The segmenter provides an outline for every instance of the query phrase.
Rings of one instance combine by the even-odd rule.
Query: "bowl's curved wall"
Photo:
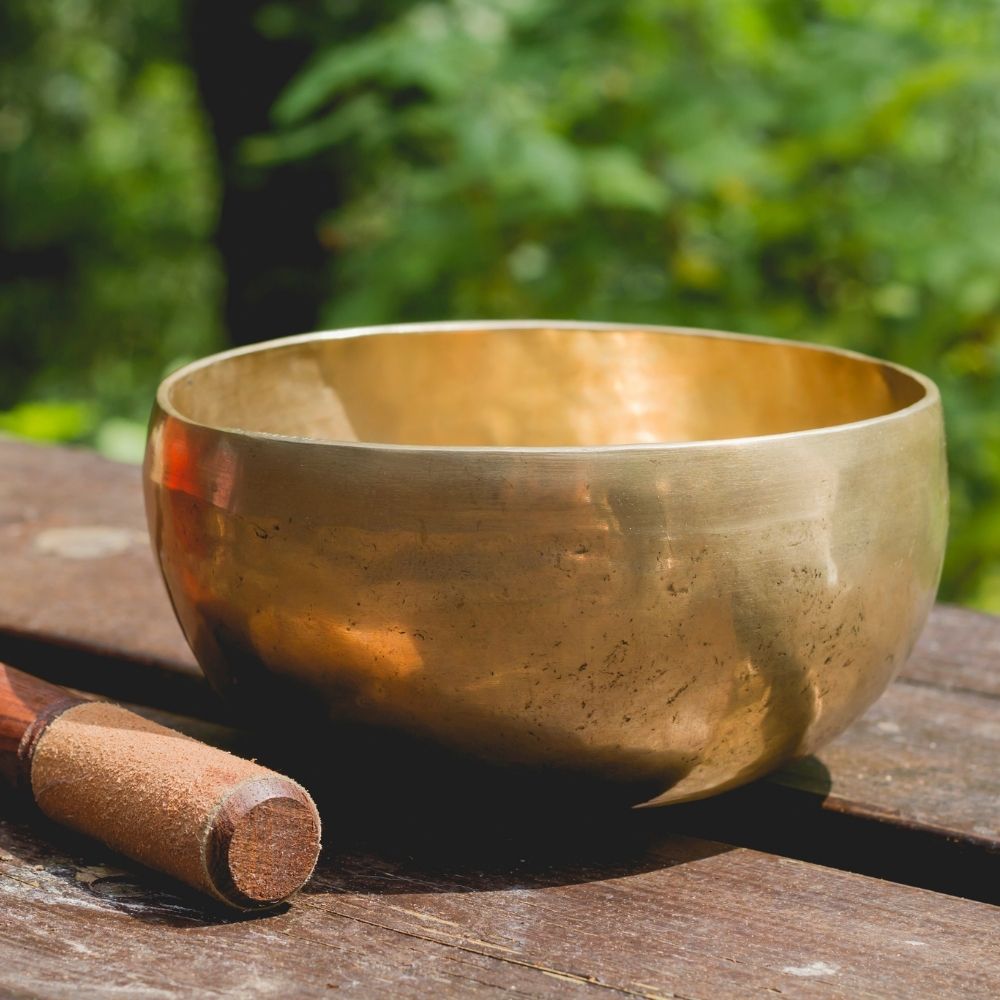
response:
[[[841,730],[877,697],[911,649],[934,598],[945,543],[946,482],[941,414],[937,395],[894,369],[891,377],[918,401],[880,418],[801,433],[682,445],[544,450],[380,447],[287,439],[201,426],[167,404],[154,412],[146,463],[147,506],[154,543],[180,622],[208,676],[227,695],[250,706],[296,698],[321,704],[328,717],[388,726],[490,759],[570,770],[641,785],[664,802],[698,797],[751,779],[794,756],[808,753]]]

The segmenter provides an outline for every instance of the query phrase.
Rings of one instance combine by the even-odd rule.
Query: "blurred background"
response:
[[[381,0],[241,0],[5,0],[0,8],[0,433],[85,444],[123,461],[139,459],[154,385],[173,366],[226,345],[338,325],[457,317],[562,317],[702,325],[850,347],[911,365],[937,379],[946,400],[953,494],[951,543],[941,597],[1000,612],[1000,6],[993,0],[637,0]]]

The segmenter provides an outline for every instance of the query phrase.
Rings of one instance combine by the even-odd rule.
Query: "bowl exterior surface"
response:
[[[815,431],[697,444],[563,450],[402,448],[285,439],[203,427],[156,406],[144,474],[151,537],[179,620],[205,673],[223,694],[250,710],[294,713],[306,705],[316,718],[390,728],[492,761],[569,771],[642,788],[641,798],[665,803],[695,798],[741,784],[832,739],[875,700],[907,657],[934,601],[945,544],[947,492],[941,409],[936,396],[889,417]]]

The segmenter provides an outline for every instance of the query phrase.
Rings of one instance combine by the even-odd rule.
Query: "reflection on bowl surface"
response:
[[[482,758],[635,787],[635,800],[680,801],[743,783],[830,740],[875,699],[907,656],[934,598],[943,553],[947,498],[940,402],[934,385],[909,371],[845,352],[703,331],[539,322],[446,324],[355,330],[293,338],[206,359],[171,375],[161,387],[150,432],[145,479],[150,529],[179,620],[209,679],[245,711],[322,731],[339,720],[415,735]]]

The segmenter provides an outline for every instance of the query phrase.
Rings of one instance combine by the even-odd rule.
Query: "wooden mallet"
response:
[[[320,819],[309,793],[287,777],[202,743],[110,703],[84,699],[0,663],[0,774],[10,785],[27,790],[43,813],[54,821],[98,839],[124,855],[177,878],[224,903],[243,909],[266,907],[283,901],[305,883],[314,869],[320,846]]]

